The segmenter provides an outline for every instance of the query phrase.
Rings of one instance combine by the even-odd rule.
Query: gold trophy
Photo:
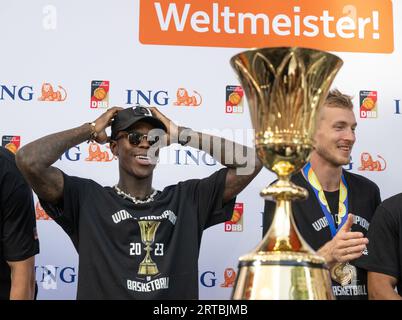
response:
[[[148,276],[158,274],[159,272],[158,268],[155,262],[151,259],[150,252],[152,250],[151,246],[154,241],[157,228],[159,227],[160,223],[159,221],[138,221],[140,228],[141,235],[141,239],[145,246],[146,255],[141,263],[140,262],[138,273],[140,275],[144,275]]]
[[[247,98],[252,124],[256,132],[255,137],[256,152],[266,168],[277,174],[278,181],[262,190],[260,194],[264,199],[273,199],[277,202],[272,225],[262,240],[253,251],[239,259],[239,270],[232,296],[233,299],[305,300],[319,299],[333,299],[330,275],[324,258],[317,255],[301,236],[295,225],[290,201],[307,199],[308,191],[290,182],[291,174],[298,172],[307,162],[313,147],[312,135],[315,129],[315,121],[317,110],[325,100],[334,77],[344,62],[336,56],[319,50],[293,47],[250,49],[231,58],[231,64],[237,73]]]

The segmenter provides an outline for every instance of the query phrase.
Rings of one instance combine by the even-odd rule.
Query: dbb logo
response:
[[[242,232],[243,230],[243,218],[244,204],[242,203],[236,203],[234,207],[233,214],[231,220],[224,223],[224,228],[225,232]]]

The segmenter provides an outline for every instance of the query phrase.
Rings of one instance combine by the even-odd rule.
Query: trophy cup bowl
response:
[[[273,199],[277,202],[272,224],[262,240],[252,252],[239,258],[239,270],[232,296],[235,299],[304,300],[333,299],[330,274],[324,258],[318,256],[302,237],[296,227],[292,212],[291,201],[307,199],[308,191],[290,182],[291,175],[299,171],[307,162],[313,147],[312,137],[315,130],[315,122],[317,110],[324,102],[332,82],[343,63],[341,59],[332,54],[318,50],[296,47],[277,47],[256,49],[243,52],[231,58],[231,64],[238,76],[247,98],[252,124],[255,130],[255,145],[257,154],[264,166],[277,175],[279,180],[262,190],[260,194],[264,199]]]

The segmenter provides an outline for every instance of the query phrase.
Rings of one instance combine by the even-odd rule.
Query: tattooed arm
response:
[[[53,204],[58,204],[62,200],[64,187],[64,183],[63,176],[60,170],[50,165],[56,162],[65,151],[74,146],[88,140],[94,131],[97,135],[95,140],[100,143],[104,143],[108,140],[105,130],[110,124],[111,120],[114,116],[121,108],[113,107],[96,119],[94,128],[88,123],[72,129],[52,134],[39,139],[28,144],[18,151],[16,157],[16,162],[18,167],[37,195],[41,198]]]
[[[209,154],[220,163],[228,168],[223,197],[223,201],[226,203],[242,191],[260,171],[262,167],[262,163],[257,157],[254,149],[245,146],[223,138],[194,131],[188,128],[179,127],[153,107],[151,110],[154,116],[160,119],[168,129],[167,136],[168,137],[167,146],[171,143],[185,140],[188,141],[185,145],[201,150]]]
[[[179,136],[191,137],[186,145],[206,152],[223,165],[229,169],[226,176],[225,188],[223,196],[224,203],[229,201],[243,190],[261,170],[262,164],[256,155],[255,150],[245,146],[223,138],[198,132],[185,128],[186,129],[179,128]]]

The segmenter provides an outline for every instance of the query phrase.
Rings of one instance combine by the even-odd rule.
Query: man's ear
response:
[[[117,157],[119,155],[118,152],[118,146],[116,141],[112,140],[110,142],[110,149],[113,154],[113,155]]]

